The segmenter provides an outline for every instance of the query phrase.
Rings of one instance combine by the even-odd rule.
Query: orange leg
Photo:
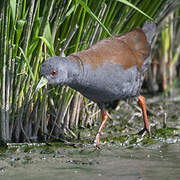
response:
[[[144,133],[145,130],[150,136],[150,129],[148,120],[147,115],[146,107],[145,98],[143,96],[139,96],[138,99],[138,101],[142,110],[144,123],[144,129],[139,132],[138,134],[140,134],[140,135]]]
[[[100,137],[102,130],[103,129],[106,122],[108,118],[108,116],[105,110],[103,110],[105,109],[101,110],[102,116],[102,122],[96,135],[95,140],[94,142],[97,147],[100,143]]]

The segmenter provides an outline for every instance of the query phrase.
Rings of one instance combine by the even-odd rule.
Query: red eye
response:
[[[53,76],[57,75],[57,71],[55,70],[54,69],[51,73],[52,77]]]

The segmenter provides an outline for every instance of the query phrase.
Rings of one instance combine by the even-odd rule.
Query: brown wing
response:
[[[148,45],[145,34],[144,33],[141,29],[136,29],[132,31],[121,36],[116,36],[115,35],[114,40],[109,38],[107,39],[102,40],[98,42],[87,50],[81,51],[68,56],[71,59],[76,59],[77,61],[77,58],[81,60],[83,64],[90,64],[95,70],[99,64],[101,67],[105,61],[111,62],[111,63],[115,64],[119,64],[125,69],[127,69],[133,66],[137,66],[139,70],[140,69],[144,61],[143,60],[143,56],[147,55],[149,53],[148,50]]]

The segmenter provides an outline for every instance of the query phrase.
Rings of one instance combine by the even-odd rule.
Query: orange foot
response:
[[[95,138],[94,142],[95,146],[99,146],[100,144],[100,132],[98,132]]]

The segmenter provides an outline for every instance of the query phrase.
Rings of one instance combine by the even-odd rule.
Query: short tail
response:
[[[155,36],[156,31],[157,27],[155,23],[151,21],[146,21],[143,25],[142,29],[146,35],[148,43],[151,44],[154,36]]]

